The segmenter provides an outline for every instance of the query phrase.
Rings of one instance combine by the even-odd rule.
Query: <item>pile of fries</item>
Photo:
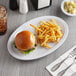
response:
[[[52,47],[48,45],[48,43],[53,42],[59,42],[63,35],[61,28],[56,22],[54,19],[51,19],[51,20],[44,22],[46,21],[40,21],[41,24],[37,26],[39,27],[37,27],[31,24],[29,25],[31,26],[36,30],[37,36],[37,42],[43,47],[50,48]]]

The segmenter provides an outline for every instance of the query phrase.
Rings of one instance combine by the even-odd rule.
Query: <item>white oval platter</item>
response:
[[[7,44],[8,51],[10,54],[11,55],[17,59],[22,60],[30,60],[39,59],[40,58],[48,55],[55,51],[55,50],[61,46],[66,39],[68,35],[68,25],[65,21],[58,17],[52,16],[44,16],[36,18],[35,18],[27,22],[26,22],[14,31],[13,33],[10,37]],[[23,54],[19,52],[15,47],[14,49],[13,42],[14,44],[14,39],[17,34],[18,33],[24,30],[27,30],[32,32],[35,33],[34,27],[33,29],[30,25],[31,24],[38,26],[36,25],[40,23],[40,21],[47,21],[51,19],[55,19],[60,27],[61,27],[63,32],[64,32],[64,36],[63,37],[60,41],[59,43],[50,43],[50,47],[51,46],[53,47],[50,49],[48,49],[38,46],[37,49],[32,52],[28,54]]]

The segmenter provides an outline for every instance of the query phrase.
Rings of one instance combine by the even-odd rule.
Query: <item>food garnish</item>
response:
[[[72,0],[70,1],[68,1],[64,2],[64,10],[69,13],[72,14],[76,14],[76,1]]]

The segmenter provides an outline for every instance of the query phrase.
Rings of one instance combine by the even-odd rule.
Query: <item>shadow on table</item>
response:
[[[70,16],[68,16],[64,14],[61,10],[60,5],[58,8],[57,6],[56,15],[57,16],[63,18],[65,21],[69,19],[70,18],[72,17]]]
[[[35,11],[35,10],[31,2],[31,0],[28,0],[28,7],[29,11]]]

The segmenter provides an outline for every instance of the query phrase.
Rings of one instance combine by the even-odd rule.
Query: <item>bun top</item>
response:
[[[18,33],[15,38],[15,43],[18,49],[22,51],[26,51],[34,47],[35,43],[35,37],[33,33],[29,31],[23,31],[19,33]]]

